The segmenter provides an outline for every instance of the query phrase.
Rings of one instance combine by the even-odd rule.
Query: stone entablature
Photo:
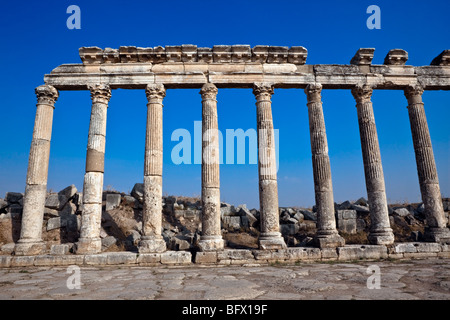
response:
[[[85,90],[89,84],[108,84],[112,88],[143,89],[150,83],[164,84],[166,88],[201,88],[204,83],[214,83],[217,87],[238,88],[252,88],[255,82],[272,82],[275,88],[305,88],[310,83],[316,82],[321,83],[324,89],[350,89],[359,83],[365,83],[376,89],[403,89],[410,85],[419,84],[427,90],[448,90],[450,86],[449,50],[445,50],[433,60],[430,66],[407,66],[408,53],[401,49],[393,49],[388,52],[382,65],[372,65],[375,48],[360,48],[348,64],[306,64],[307,50],[301,46],[292,47],[256,46],[251,49],[249,45],[217,46],[210,48],[198,48],[192,45],[182,45],[150,48],[122,47],[118,49],[91,47],[80,47],[81,64],[62,64],[44,77],[45,83],[53,86],[59,90]]]

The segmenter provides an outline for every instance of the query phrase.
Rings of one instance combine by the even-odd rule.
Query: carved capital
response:
[[[272,83],[254,83],[253,93],[258,101],[265,100],[270,100],[274,92],[273,85]]]
[[[416,85],[412,85],[407,87],[404,91],[405,97],[407,98],[408,102],[409,105],[418,103],[422,103],[422,95],[424,91],[424,89],[421,85],[417,84]]]
[[[90,90],[91,94],[91,98],[93,103],[101,103],[108,104],[109,101],[111,96],[111,90],[108,84],[96,84],[94,85],[88,85],[88,89]]]
[[[307,96],[307,101],[310,102],[321,102],[321,97],[322,85],[319,83],[310,83],[312,84],[308,84],[304,91],[306,91],[305,92]]]
[[[149,102],[150,103],[151,102],[162,103],[162,101],[166,95],[166,91],[164,85],[162,84],[148,84],[145,91],[146,91],[146,95]]]
[[[354,97],[357,103],[363,103],[370,102],[373,91],[372,87],[369,85],[366,84],[362,85],[357,85],[355,88],[351,89],[352,94]]]
[[[207,100],[210,99],[215,100],[217,95],[218,91],[217,87],[213,84],[211,83],[207,83],[203,85],[200,91],[200,93],[202,97],[203,100]]]
[[[41,85],[35,89],[35,93],[37,97],[37,103],[40,104],[48,104],[53,106],[59,96],[57,89],[52,86],[48,85]]]

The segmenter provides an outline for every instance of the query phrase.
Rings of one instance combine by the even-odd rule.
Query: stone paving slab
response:
[[[310,263],[303,262],[293,265],[280,263],[271,265],[236,266],[232,265],[182,265],[178,266],[166,265],[147,267],[124,264],[120,265],[53,267],[48,266],[32,267],[13,267],[0,269],[0,299],[53,299],[57,300],[88,299],[113,299],[124,300],[128,299],[165,300],[218,300],[231,299],[262,300],[313,300],[406,299],[422,300],[437,299],[450,300],[450,259],[434,257],[420,260],[364,261],[351,263],[338,261],[333,261]],[[368,285],[375,283],[372,278],[376,274],[371,271],[379,267],[378,277],[379,288],[370,289]],[[75,274],[79,275],[79,288],[73,287]]]

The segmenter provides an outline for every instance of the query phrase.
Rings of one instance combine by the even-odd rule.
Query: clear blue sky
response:
[[[147,47],[161,45],[193,44],[211,47],[218,44],[231,44],[303,46],[309,50],[307,64],[347,64],[359,47],[376,47],[373,64],[382,64],[386,53],[392,48],[402,48],[409,52],[409,65],[428,65],[443,49],[450,49],[450,4],[449,0],[407,1],[264,1],[103,1],[8,1],[1,4],[0,17],[2,75],[0,90],[1,143],[0,148],[0,198],[8,191],[24,192],[29,149],[32,137],[36,102],[34,88],[42,84],[44,75],[62,63],[79,63],[78,48],[82,46],[116,47],[128,45]],[[306,98],[301,89],[276,89],[273,98],[274,125],[280,132],[280,161],[278,174],[280,206],[310,206],[314,204],[314,193]],[[113,90],[108,114],[104,185],[125,192],[130,191],[135,183],[143,181],[146,99],[144,90]],[[406,101],[401,91],[376,91],[372,95],[389,201],[420,201],[420,195]],[[335,201],[354,200],[366,194],[355,102],[349,90],[324,90],[322,96],[329,146]],[[73,183],[82,190],[91,103],[88,91],[69,92],[62,91],[55,110],[51,149],[48,188],[57,191]],[[193,132],[194,121],[201,121],[201,98],[197,89],[168,90],[164,103],[164,165],[163,190],[165,194],[182,195],[201,195],[201,165],[174,165],[170,159],[171,150],[178,143],[171,141],[171,132],[180,127]],[[450,91],[425,92],[423,96],[443,195],[450,196],[450,153],[449,112]],[[255,99],[250,89],[220,89],[218,96],[219,130],[256,128]],[[221,165],[221,200],[236,204],[246,203],[250,207],[259,207],[257,165],[229,165]],[[81,8],[81,30],[68,30],[66,8],[73,3]],[[381,30],[368,30],[366,8],[373,3],[381,8]]]

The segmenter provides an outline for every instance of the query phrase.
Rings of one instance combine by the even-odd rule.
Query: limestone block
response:
[[[298,65],[302,65],[305,64],[307,56],[307,49],[301,46],[294,46],[289,49],[288,54],[288,62],[291,63]]]
[[[386,246],[382,245],[347,245],[343,247],[338,247],[337,249],[339,256],[338,260],[349,260],[370,259],[378,259],[387,257],[387,250]]]
[[[441,245],[438,243],[430,243],[418,242],[420,243],[415,243],[416,247],[418,253],[427,252],[432,253],[430,252],[434,252],[436,253],[441,251]]]
[[[79,48],[79,52],[80,58],[84,65],[85,64],[98,64],[103,63],[103,51],[101,48],[97,47],[93,46],[95,47],[83,47]]]
[[[184,73],[185,69],[185,68],[184,64],[180,63],[173,63],[173,61],[172,61],[165,63],[161,64],[157,64],[153,65],[151,71],[155,73]]]
[[[208,252],[197,252],[195,256],[195,263],[204,264],[214,264],[218,262],[217,253],[218,252],[212,251]]]
[[[321,249],[322,259],[325,260],[338,259],[338,254],[336,248],[323,248]]]
[[[286,250],[287,256],[289,260],[320,260],[322,256],[321,251],[321,249],[317,248],[308,248],[296,247],[294,248],[287,248]]]
[[[14,252],[15,244],[15,243],[11,242],[13,243],[8,243],[1,246],[0,248],[0,252],[3,254],[10,254]]]
[[[181,47],[181,61],[184,62],[196,62],[197,60],[197,47],[196,45],[188,44],[183,44]]]
[[[116,208],[120,205],[121,201],[121,194],[107,194],[106,197],[106,211],[108,211]]]
[[[136,264],[137,259],[137,255],[136,253],[128,252],[110,252],[106,254],[107,258],[106,260],[106,264],[110,265],[114,265],[127,264],[127,265],[132,264]]]
[[[141,47],[137,47],[137,52],[138,62],[147,63],[152,61],[153,48],[151,47],[147,47],[145,48]]]
[[[163,253],[161,253],[161,263],[164,264],[190,264],[192,259],[192,256],[190,252],[182,251],[167,251]]]
[[[239,230],[241,227],[241,220],[240,216],[224,216],[222,220],[223,224],[224,227],[231,230]]]
[[[34,263],[35,266],[54,266],[61,265],[59,266],[78,265],[82,265],[84,262],[84,256],[80,255],[39,255],[41,256],[36,256]]]
[[[373,48],[359,48],[354,57],[351,59],[350,64],[355,65],[370,65],[372,61],[374,54],[375,49]]]
[[[140,264],[144,265],[147,264],[157,264],[161,263],[161,254],[159,253],[140,253],[137,258],[137,263]]]
[[[107,261],[107,255],[106,253],[102,253],[100,254],[89,254],[84,256],[84,263],[87,265],[106,265]]]
[[[282,63],[276,64],[270,64],[268,63],[263,65],[263,72],[266,73],[280,73],[278,74],[287,73],[294,73],[297,71],[297,67],[295,65],[291,64]]]
[[[282,235],[295,235],[299,230],[299,226],[298,224],[294,224],[290,223],[288,224],[280,224],[280,231]],[[295,218],[294,220],[296,221]]]
[[[197,49],[197,56],[198,62],[209,63],[213,61],[213,53],[211,48],[205,47],[200,47],[198,48]]]
[[[437,66],[449,66],[450,64],[450,50],[447,49],[447,50],[442,51],[437,57],[433,59],[430,65]]]
[[[267,63],[287,63],[288,57],[288,52],[289,48],[288,47],[280,46],[271,46],[268,48],[268,52]]]
[[[106,250],[107,249],[113,245],[117,242],[117,239],[113,236],[108,236],[106,237],[101,239],[102,249],[102,250]]]
[[[417,248],[415,244],[418,244],[416,243],[399,243],[394,246],[394,252],[397,253],[413,253],[417,252]]]
[[[138,57],[137,48],[134,46],[122,46],[119,48],[119,52],[120,62],[125,63],[134,63],[138,62]]]
[[[223,63],[231,62],[231,46],[229,45],[214,45],[213,48],[213,60],[214,62]]]
[[[236,62],[241,63],[247,62],[251,60],[251,50],[249,45],[234,45],[231,47],[232,53],[232,62]]]
[[[50,255],[64,255],[68,254],[70,250],[73,245],[67,244],[60,244],[58,245],[52,245],[50,249]]]
[[[11,267],[24,267],[33,266],[34,264],[35,256],[19,256],[15,255],[17,256],[12,257],[10,264]]]
[[[118,49],[106,48],[103,51],[103,62],[106,63],[116,63],[120,62],[119,50]]]
[[[269,46],[263,45],[258,45],[252,48],[252,56],[251,61],[253,62],[266,63],[268,55]]]
[[[11,261],[13,257],[12,257],[8,255],[0,255],[0,268],[4,268],[12,266],[11,265]]]
[[[231,250],[227,249],[222,251],[217,252],[217,258],[219,261],[222,260],[254,260],[254,256],[250,250],[240,249],[233,249]]]
[[[408,59],[408,54],[405,50],[399,49],[393,49],[389,51],[384,60],[384,64],[387,65],[404,65]]]
[[[155,63],[162,63],[167,61],[166,53],[165,48],[161,46],[158,46],[153,48],[153,51],[151,55],[152,57],[151,62]]]
[[[165,50],[168,63],[169,62],[181,62],[181,46],[165,46]]]

